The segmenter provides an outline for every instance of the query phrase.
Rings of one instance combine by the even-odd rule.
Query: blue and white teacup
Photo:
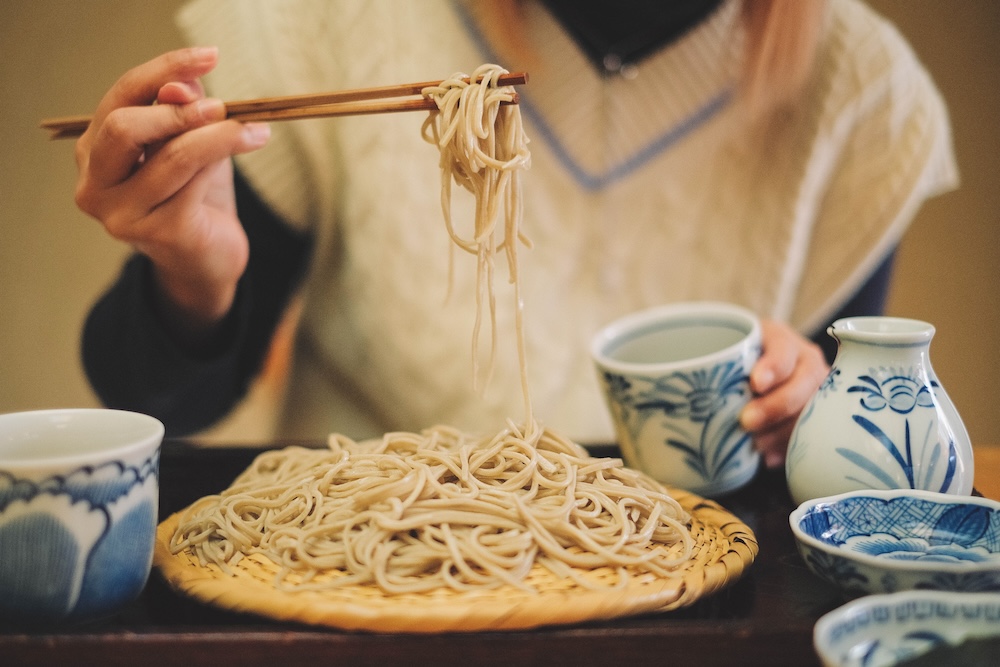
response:
[[[625,316],[602,329],[592,340],[591,353],[595,362],[625,462],[665,484],[709,496],[732,492],[749,482],[757,470],[760,458],[753,446],[750,434],[739,427],[739,413],[751,397],[749,374],[761,351],[761,329],[759,319],[750,311],[731,304],[711,302],[691,302],[656,307]]]
[[[158,509],[158,461],[164,426],[153,417],[132,412],[102,409],[60,409],[0,414],[0,617],[15,622],[46,622],[84,619],[111,614],[136,598],[142,591],[150,574]]]

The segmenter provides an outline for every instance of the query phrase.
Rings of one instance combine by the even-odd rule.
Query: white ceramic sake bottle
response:
[[[831,372],[800,416],[791,437],[786,463],[786,477],[792,498],[796,503],[853,490],[907,488],[962,495],[970,494],[973,487],[973,453],[969,436],[950,398],[938,381],[929,361],[929,346],[936,329],[927,322],[891,317],[854,317],[835,321],[827,331],[840,345]]]

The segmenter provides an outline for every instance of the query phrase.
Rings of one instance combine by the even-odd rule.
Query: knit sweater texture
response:
[[[946,108],[928,75],[897,31],[857,0],[832,0],[814,73],[796,106],[768,124],[752,123],[737,92],[744,42],[739,0],[728,0],[701,26],[637,64],[625,78],[597,71],[542,6],[527,2],[527,34],[539,64],[520,93],[533,164],[524,176],[524,231],[534,246],[520,255],[531,403],[538,420],[585,444],[614,438],[587,350],[597,328],[625,313],[667,302],[710,299],[736,303],[810,333],[825,324],[900,239],[922,201],[957,184]],[[449,286],[450,243],[442,223],[437,149],[421,137],[422,113],[274,123],[267,148],[237,158],[238,167],[269,206],[294,228],[311,231],[315,239],[281,433],[311,437],[335,431],[359,438],[442,423],[486,433],[524,417],[514,336],[514,306],[504,268],[497,271],[497,347],[493,378],[480,392],[473,389],[472,331],[475,308],[475,258],[459,251]],[[439,79],[501,57],[461,4],[446,0],[196,0],[179,18],[193,42],[220,46],[220,64],[207,80],[210,93],[228,100]],[[472,197],[457,189],[452,203],[456,225],[472,225]]]

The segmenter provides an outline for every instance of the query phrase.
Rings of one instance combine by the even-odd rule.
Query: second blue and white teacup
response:
[[[158,460],[164,427],[156,418],[132,412],[102,409],[59,409],[0,414],[0,621],[49,624],[103,617],[127,605],[141,593],[150,573],[158,514]]]
[[[753,446],[750,434],[739,427],[739,413],[751,397],[749,374],[761,351],[761,329],[759,320],[752,312],[734,305],[715,302],[689,302],[656,307],[625,316],[601,329],[592,341],[591,349],[625,463],[666,484],[708,497],[734,491],[749,482],[757,470],[760,458]]]

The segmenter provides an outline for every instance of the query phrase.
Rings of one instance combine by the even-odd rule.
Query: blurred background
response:
[[[99,225],[76,209],[72,199],[76,172],[71,141],[50,142],[37,123],[43,118],[92,112],[103,92],[128,68],[183,43],[172,19],[182,0],[86,0],[4,0],[0,6],[0,83],[3,93],[0,168],[0,412],[55,407],[97,405],[79,364],[79,334],[82,321],[93,300],[115,276],[127,250],[106,236]],[[997,37],[1000,32],[1000,3],[995,0],[872,0],[868,3],[898,26],[936,81],[949,106],[962,181],[960,189],[929,202],[919,214],[900,251],[888,313],[931,321],[938,329],[930,350],[934,368],[962,415],[974,443],[1000,445],[1000,410],[996,409],[1000,338],[1000,190],[997,186],[997,160],[1000,155],[1000,65]],[[267,440],[271,430],[270,400],[280,391],[280,378],[271,375],[228,420],[202,435],[203,440],[238,443]]]

